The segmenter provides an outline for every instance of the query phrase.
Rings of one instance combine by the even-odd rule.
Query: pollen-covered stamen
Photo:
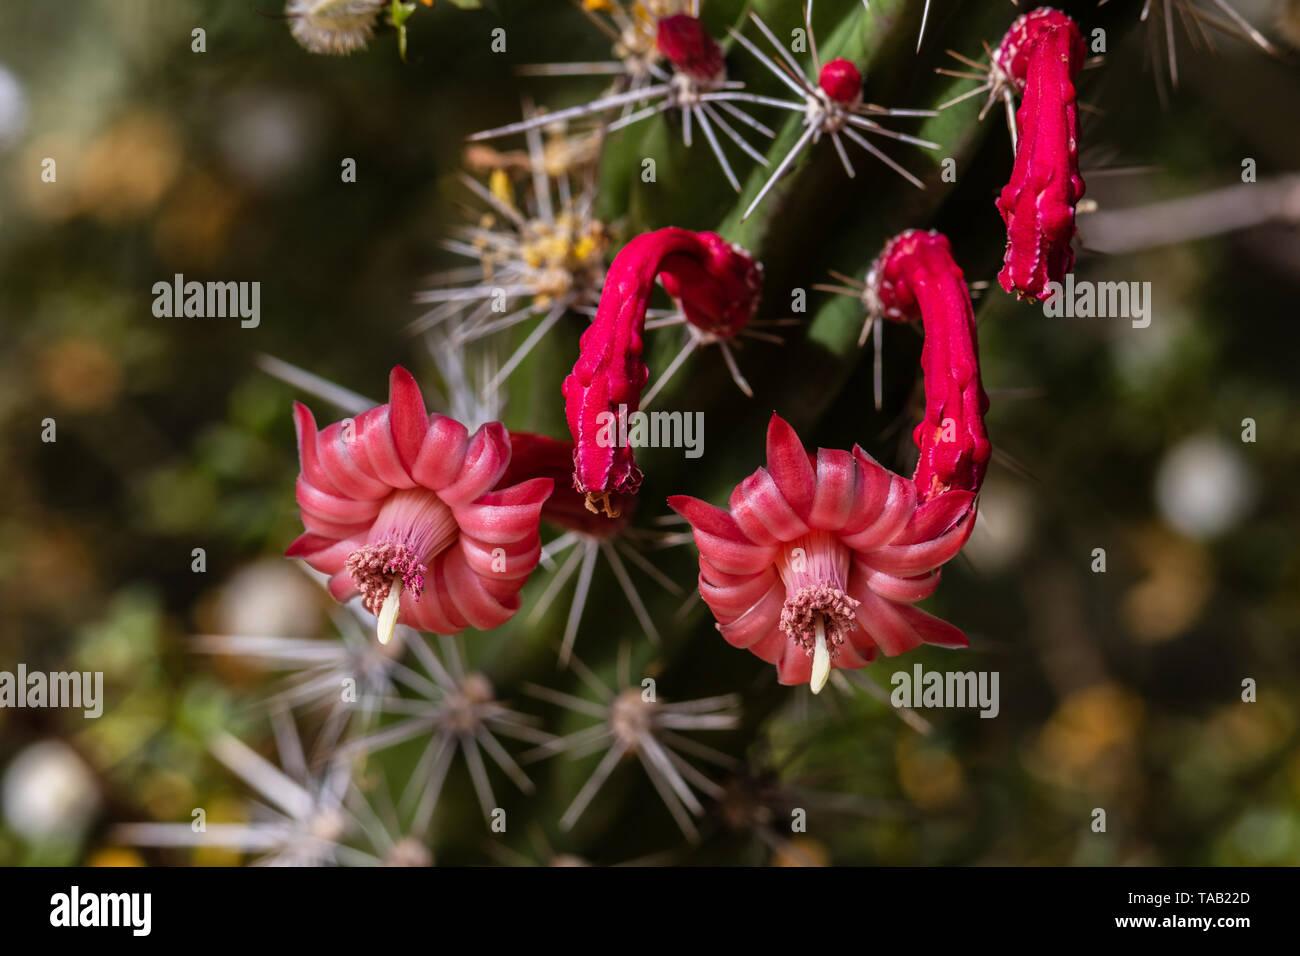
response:
[[[450,509],[433,491],[417,488],[397,491],[389,497],[375,520],[369,542],[349,555],[344,565],[362,595],[363,605],[379,619],[378,636],[381,643],[387,643],[395,627],[402,593],[409,591],[417,602],[423,590],[428,567],[435,557],[455,542],[459,529]]]
[[[827,531],[813,531],[790,543],[777,569],[786,587],[787,597],[780,616],[780,628],[814,659],[812,687],[815,694],[820,691],[828,678],[832,662],[836,660],[849,632],[856,628],[855,611],[861,602],[848,594],[846,584],[851,556],[848,548]]]

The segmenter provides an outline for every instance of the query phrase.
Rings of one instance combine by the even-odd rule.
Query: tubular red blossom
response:
[[[621,250],[608,270],[594,321],[581,337],[579,358],[563,384],[568,424],[574,441],[573,487],[584,496],[588,510],[617,518],[616,495],[635,495],[642,477],[630,448],[616,443],[620,429],[609,426],[620,414],[636,412],[649,374],[642,358],[645,314],[656,277],[679,305],[690,324],[717,337],[730,338],[739,333],[754,314],[761,292],[761,268],[747,253],[713,233],[696,233],[674,227],[637,236]]]
[[[1075,209],[1086,188],[1078,167],[1078,115],[1074,82],[1087,51],[1078,27],[1067,15],[1051,8],[1039,8],[1017,19],[994,54],[994,68],[1023,95],[1016,117],[1017,147],[1012,177],[996,201],[1009,233],[1003,266],[998,279],[1004,290],[1035,300],[1044,298],[1048,282],[1060,282],[1073,265],[1074,258],[1071,243],[1075,235]]]
[[[686,14],[678,14],[662,18],[658,21],[656,44],[660,53],[680,71],[699,81],[712,84],[721,78],[725,69],[723,49],[705,29],[700,20]]]
[[[820,449],[810,456],[788,423],[773,414],[767,434],[767,462],[733,490],[727,511],[685,495],[669,498],[669,505],[690,522],[700,554],[699,589],[726,641],[776,665],[782,684],[808,683],[819,692],[833,668],[865,667],[880,652],[892,657],[924,643],[955,647],[969,643],[962,631],[912,606],[936,590],[941,566],[957,554],[973,530],[977,494],[991,453],[982,419],[988,403],[980,382],[973,312],[962,273],[953,261],[947,240],[938,234],[912,231],[891,239],[873,267],[867,283],[883,314],[896,320],[921,318],[926,338],[922,359],[926,396],[926,417],[913,433],[921,455],[912,480],[891,473],[856,446],[850,451]]]
[[[934,231],[908,230],[887,242],[868,274],[867,285],[884,317],[898,321],[921,320],[925,335],[921,361],[926,391],[926,416],[914,429],[914,441],[921,454],[913,480],[922,503],[953,488],[978,491],[992,450],[982,421],[989,405],[980,377],[974,313],[963,272],[953,259],[948,238]]]
[[[844,106],[852,106],[861,101],[862,85],[862,75],[853,62],[840,58],[826,62],[821,68],[818,79],[818,84],[824,93],[832,100]]]
[[[406,370],[396,366],[390,377],[390,402],[318,431],[312,414],[303,404],[294,405],[301,467],[296,494],[306,531],[285,552],[330,576],[329,591],[340,602],[360,594],[366,607],[379,618],[379,639],[386,643],[398,621],[421,630],[451,635],[469,627],[486,630],[505,622],[519,609],[519,592],[540,556],[539,515],[554,483],[546,476],[508,485],[500,481],[512,460],[509,437],[501,424],[492,422],[470,435],[464,426],[446,416],[427,414],[418,385]]]

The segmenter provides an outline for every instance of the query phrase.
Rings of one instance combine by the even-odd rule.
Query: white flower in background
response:
[[[1230,529],[1242,520],[1253,505],[1256,493],[1254,477],[1240,453],[1223,440],[1214,435],[1195,435],[1175,445],[1165,456],[1158,469],[1155,482],[1156,505],[1163,519],[1180,532],[1197,539],[1211,538]]]
[[[3,781],[3,816],[10,828],[30,842],[75,839],[84,831],[99,808],[100,796],[97,784],[89,767],[70,746],[60,740],[46,740],[29,746],[17,755],[6,770]]]

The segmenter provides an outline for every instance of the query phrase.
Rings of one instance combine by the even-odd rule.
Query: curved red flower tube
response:
[[[1035,301],[1046,297],[1048,282],[1060,282],[1074,264],[1072,241],[1076,233],[1075,210],[1086,189],[1078,165],[1079,122],[1074,82],[1086,56],[1086,46],[1077,25],[1066,14],[1051,8],[1038,8],[1016,20],[993,55],[994,72],[1023,95],[1016,117],[1016,153],[1012,177],[995,202],[1007,227],[1008,236],[1003,268],[997,277],[1004,290]]]
[[[360,594],[367,609],[378,617],[378,640],[387,643],[398,620],[420,630],[452,635],[470,626],[484,631],[506,622],[520,607],[519,593],[540,558],[539,515],[554,485],[550,478],[540,477],[507,486],[499,484],[511,461],[511,442],[501,423],[488,423],[471,435],[463,425],[445,416],[427,413],[419,386],[400,365],[391,372],[389,402],[318,431],[312,414],[302,403],[294,403],[301,469],[297,482],[297,499],[306,531],[285,552],[330,576],[329,593],[341,602]]]
[[[608,269],[596,316],[581,338],[579,357],[563,384],[567,420],[574,442],[573,487],[584,496],[586,506],[591,512],[617,518],[618,512],[614,497],[635,495],[642,477],[631,448],[612,440],[610,421],[636,411],[649,373],[642,359],[645,316],[656,277],[680,306],[689,324],[720,338],[734,338],[753,316],[761,293],[761,266],[746,252],[713,233],[698,233],[671,227],[640,235],[624,246]]]
[[[927,404],[925,417],[913,434],[921,455],[913,479],[891,473],[861,449],[806,452],[791,426],[774,414],[767,432],[767,463],[735,487],[726,511],[689,496],[672,496],[668,504],[690,522],[700,554],[699,588],[725,640],[775,664],[782,684],[808,683],[819,693],[833,668],[865,667],[880,651],[891,657],[924,643],[955,647],[969,644],[962,631],[912,606],[937,588],[941,566],[958,553],[973,529],[977,495],[991,452],[982,421],[988,403],[980,381],[973,312],[963,275],[952,259],[947,239],[937,234],[912,231],[890,240],[872,270],[881,307],[896,318],[921,317],[926,337],[922,358]]]

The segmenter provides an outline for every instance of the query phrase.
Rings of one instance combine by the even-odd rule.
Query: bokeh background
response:
[[[264,703],[268,678],[255,668],[193,653],[193,634],[264,634],[338,641],[327,595],[280,554],[298,532],[291,400],[304,396],[255,366],[256,355],[274,355],[366,396],[382,396],[393,363],[439,383],[426,342],[406,331],[429,273],[452,263],[438,245],[468,197],[456,178],[466,133],[517,117],[521,92],[558,105],[592,94],[599,83],[516,77],[516,64],[606,57],[608,45],[570,4],[554,0],[463,11],[443,1],[412,16],[406,63],[390,30],[348,59],[311,55],[293,41],[278,5],[189,0],[3,4],[0,25],[0,669],[102,670],[106,711],[0,710],[0,863],[241,863],[237,851],[130,849],[112,835],[123,821],[244,820],[250,791],[207,752],[212,733],[225,730],[275,759]],[[840,795],[794,841],[756,836],[753,822],[710,804],[701,843],[686,845],[637,767],[623,768],[571,834],[555,825],[595,758],[529,766],[539,790],[525,797],[492,771],[515,825],[495,837],[484,828],[463,762],[454,765],[428,841],[438,862],[475,863],[568,854],[594,862],[1300,864],[1300,376],[1300,251],[1296,191],[1271,223],[1119,255],[1081,254],[1080,278],[1152,282],[1155,312],[1146,330],[1117,319],[1050,319],[994,289],[977,302],[991,438],[1001,455],[984,485],[978,529],[927,607],[970,634],[969,651],[925,649],[868,671],[882,689],[895,669],[978,669],[1000,673],[1001,714],[932,710],[910,724],[874,697],[779,689],[765,664],[725,646],[700,608],[677,621],[679,599],[653,598],[666,638],[662,653],[639,635],[613,580],[598,576],[578,654],[609,675],[621,648],[673,698],[740,693],[744,724],[708,741],[745,761],[765,786]],[[1300,167],[1300,85],[1287,33],[1294,3],[1236,3],[1280,48],[1276,59],[1235,38],[1198,51],[1180,32],[1180,88],[1162,106],[1139,2],[1065,5],[1109,37],[1105,64],[1083,76],[1085,175],[1100,215],[1240,184],[1243,158],[1256,159],[1261,190]],[[1004,239],[992,199],[1011,168],[1001,113],[978,125],[973,102],[943,120],[962,151],[958,184],[942,184],[919,151],[892,154],[929,176],[923,202],[877,163],[849,184],[827,154],[810,161],[763,233],[733,231],[768,263],[767,316],[789,315],[789,289],[823,281],[828,267],[861,275],[882,238],[912,225],[944,229],[972,281],[994,278]],[[798,328],[789,351],[756,344],[743,355],[755,400],[733,396],[715,357],[697,357],[673,393],[673,407],[707,408],[707,455],[692,469],[668,455],[645,491],[647,517],[670,491],[714,499],[761,462],[763,426],[773,408],[792,419],[808,445],[863,446],[907,474],[919,335],[888,329],[884,411],[871,408],[869,351],[829,351]],[[600,208],[620,241],[654,225],[709,229],[734,220],[734,199],[700,142],[688,153],[660,120],[610,142]],[[867,96],[900,105],[932,104],[960,86],[933,74],[948,46],[976,56],[1015,16],[1010,4],[937,2],[922,54],[912,53],[921,3],[880,3],[880,38],[848,36],[873,55]],[[466,637],[464,647],[508,699],[563,729],[564,716],[519,694],[524,679],[573,689],[553,659],[566,599],[539,624]],[[191,278],[261,282],[261,325],[153,317],[151,285],[180,272]],[[582,326],[574,317],[512,381],[507,424],[563,435],[559,388]],[[858,322],[857,304],[813,292],[809,320],[840,329]],[[694,579],[694,548],[665,551],[655,563],[685,586]],[[828,33],[859,14],[858,3],[818,2]],[[739,20],[745,3],[706,1],[714,33]],[[658,191],[635,180],[635,157],[659,150]],[[798,16],[785,2],[754,4],[786,36]],[[388,757],[380,769],[399,787],[419,751]],[[752,61],[732,50],[733,74],[764,84]],[[508,53],[485,52],[495,26],[507,28]],[[340,182],[342,158],[356,159],[358,182]],[[57,182],[41,182],[42,158],[57,159]],[[57,420],[57,443],[41,442],[44,419]],[[1107,809],[1107,833],[1090,829],[1096,807]],[[206,30],[206,53],[191,52],[193,28]],[[1244,679],[1258,681],[1257,702],[1242,703]],[[206,571],[191,570],[193,548],[206,550]],[[320,420],[338,411],[310,398]],[[298,716],[307,737],[319,716]]]

